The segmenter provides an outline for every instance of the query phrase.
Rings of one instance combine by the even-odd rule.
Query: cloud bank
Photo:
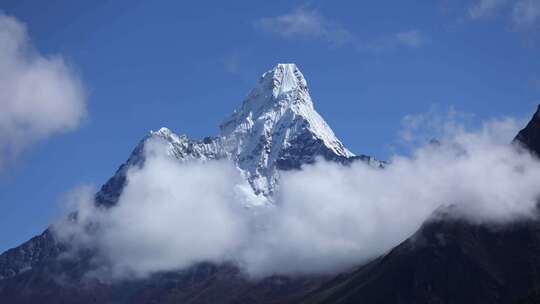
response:
[[[32,47],[25,25],[14,18],[0,13],[0,161],[0,165],[11,159],[29,145],[57,133],[65,132],[77,128],[86,112],[84,92],[80,80],[59,55],[45,57]]]
[[[132,168],[127,175],[128,183],[116,207],[107,210],[96,207],[88,190],[78,197],[78,220],[60,221],[55,227],[58,236],[76,247],[97,249],[100,260],[106,262],[108,272],[117,278],[143,277],[156,272],[182,269],[203,261],[216,263],[229,262],[239,265],[247,275],[257,278],[274,274],[295,275],[331,273],[352,267],[384,253],[414,233],[425,220],[439,207],[452,205],[455,215],[475,223],[498,224],[534,216],[535,205],[540,194],[540,161],[509,143],[519,127],[514,119],[486,121],[479,129],[470,132],[464,127],[452,128],[440,137],[440,143],[421,146],[409,156],[394,156],[386,169],[373,168],[361,162],[346,166],[322,161],[298,171],[282,172],[280,187],[270,206],[246,207],[255,197],[247,191],[248,187],[237,171],[226,161],[180,163],[167,155],[162,144],[158,142],[147,147],[145,165],[141,168]]]

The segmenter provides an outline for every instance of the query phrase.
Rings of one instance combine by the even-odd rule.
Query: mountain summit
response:
[[[283,145],[300,132],[307,131],[315,138],[320,139],[326,147],[339,156],[348,157],[355,156],[346,149],[323,119],[314,108],[304,76],[295,64],[278,64],[275,68],[263,74],[258,83],[245,100],[241,108],[235,112],[220,125],[222,137],[238,139],[249,136],[251,140],[255,137],[271,135],[278,146],[275,150],[288,147]],[[242,142],[234,141],[242,146]],[[284,142],[279,142],[280,138]]]
[[[256,192],[270,194],[274,189],[278,177],[277,170],[286,170],[299,167],[303,164],[313,162],[315,156],[321,156],[332,159],[337,158],[347,158],[355,156],[350,151],[346,149],[327,124],[314,108],[304,76],[295,64],[279,64],[271,70],[263,74],[257,85],[246,98],[240,108],[221,124],[221,138],[225,149],[237,163],[239,168],[246,171]]]

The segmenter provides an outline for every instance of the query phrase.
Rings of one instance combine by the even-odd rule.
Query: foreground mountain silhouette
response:
[[[95,266],[91,264],[92,251],[83,252],[75,259],[63,259],[62,255],[70,245],[59,241],[49,229],[25,243],[0,255],[0,303],[300,303],[514,303],[521,300],[534,299],[540,286],[540,224],[534,220],[495,228],[471,224],[442,216],[426,222],[415,235],[390,251],[389,253],[351,271],[333,276],[315,276],[293,277],[275,276],[256,281],[249,281],[236,266],[227,264],[218,265],[203,263],[184,270],[159,273],[144,279],[110,282],[87,278],[85,274]],[[345,148],[314,108],[304,76],[294,64],[280,64],[263,75],[242,106],[220,125],[220,132],[217,136],[196,140],[163,128],[146,136],[136,147],[128,159],[104,185],[96,195],[96,204],[107,208],[114,207],[126,183],[126,173],[130,167],[144,165],[144,148],[150,139],[159,138],[167,143],[167,154],[180,161],[229,158],[238,168],[264,204],[279,185],[280,172],[295,169],[320,157],[347,165],[354,161],[364,161],[375,167],[385,167],[384,163],[367,156],[356,156]],[[537,128],[540,124],[538,111],[530,123],[516,138],[515,142],[536,153],[539,153],[540,141]]]

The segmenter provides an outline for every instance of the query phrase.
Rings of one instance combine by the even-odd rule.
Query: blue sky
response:
[[[296,62],[307,78],[316,108],[348,148],[358,154],[368,154],[384,159],[401,150],[398,137],[403,117],[411,114],[451,109],[472,115],[475,122],[495,117],[510,116],[521,118],[531,115],[540,99],[540,60],[539,52],[540,0],[400,1],[236,1],[229,3],[221,1],[45,1],[5,0],[0,3],[0,11],[26,25],[31,43],[44,58],[61,57],[81,81],[85,94],[86,113],[78,128],[36,140],[0,171],[0,251],[14,246],[43,230],[60,211],[60,202],[65,192],[80,184],[102,185],[128,156],[132,148],[150,130],[166,126],[178,133],[199,137],[216,134],[218,123],[237,107],[261,74],[279,62]]]

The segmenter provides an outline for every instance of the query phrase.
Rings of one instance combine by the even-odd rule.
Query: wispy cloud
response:
[[[43,56],[32,46],[24,24],[14,18],[0,13],[0,165],[12,159],[20,152],[36,141],[44,139],[54,134],[65,132],[77,128],[86,112],[85,98],[82,85],[78,77],[59,55]]]
[[[472,19],[479,19],[494,16],[506,3],[507,5],[508,0],[477,0],[473,5],[469,7],[468,12],[468,16]]]
[[[354,47],[359,50],[379,51],[402,47],[416,48],[424,46],[429,40],[428,36],[419,30],[415,29],[388,34],[384,34],[379,37],[366,39],[362,39],[350,30],[344,27],[338,23],[327,18],[315,10],[309,10],[302,8],[298,8],[292,12],[272,17],[265,17],[256,21],[256,26],[265,32],[274,34],[286,39],[297,38],[320,40],[327,42],[334,46],[342,46],[346,45]]]
[[[426,144],[432,140],[439,140],[447,134],[456,134],[462,132],[466,129],[472,127],[472,122],[474,118],[474,114],[458,111],[451,107],[447,109],[441,109],[440,105],[435,104],[430,107],[429,111],[420,113],[410,114],[403,117],[401,121],[401,127],[398,133],[400,142],[405,145],[415,147]]]
[[[470,20],[478,20],[495,17],[498,15],[504,15],[508,17],[512,26],[516,30],[529,30],[537,25],[540,18],[540,0],[475,0],[473,4],[469,7],[467,12]]]
[[[288,13],[273,17],[264,17],[255,22],[258,27],[267,32],[276,34],[286,38],[304,37],[307,38],[321,39],[336,45],[340,45],[354,41],[354,35],[344,28],[337,24],[327,19],[316,11],[300,8]]]
[[[536,0],[520,0],[514,5],[512,12],[512,21],[516,28],[521,29],[527,29],[535,26],[540,19],[540,1]]]

